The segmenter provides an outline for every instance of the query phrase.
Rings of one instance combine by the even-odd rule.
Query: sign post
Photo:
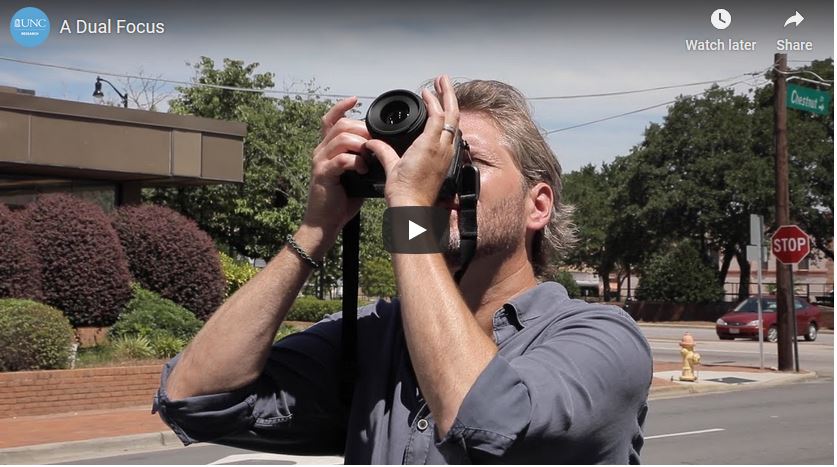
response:
[[[758,323],[758,332],[760,363],[760,369],[764,370],[764,356],[763,343],[764,339],[763,324],[762,289],[763,280],[762,275],[762,265],[764,261],[763,234],[763,219],[762,215],[750,214],[750,246],[748,246],[748,259],[757,261],[757,301]],[[752,255],[750,254],[751,250],[751,246],[755,247]]]
[[[790,281],[791,285],[789,305],[777,299],[777,313],[781,313],[784,304],[786,313],[792,317],[793,350],[795,362],[795,370],[799,372],[799,367],[795,297],[792,275],[792,265],[797,264],[810,253],[810,240],[808,235],[796,225],[781,225],[771,237],[771,248],[778,261],[788,266],[791,271]]]

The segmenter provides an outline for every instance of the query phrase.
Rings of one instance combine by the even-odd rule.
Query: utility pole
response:
[[[775,207],[777,227],[790,224],[789,207],[789,167],[787,147],[787,124],[786,91],[787,54],[778,54],[774,54],[774,133],[775,155]],[[783,371],[793,371],[793,342],[794,324],[793,292],[791,288],[791,265],[785,265],[776,259],[777,281],[777,290],[778,360],[778,370]]]

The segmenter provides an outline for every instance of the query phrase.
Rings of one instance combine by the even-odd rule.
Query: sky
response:
[[[741,93],[764,81],[762,72],[753,77],[741,74],[765,71],[772,64],[777,40],[811,41],[815,50],[788,52],[791,67],[834,56],[834,13],[831,1],[730,1],[713,3],[646,0],[627,2],[592,0],[581,2],[546,1],[416,2],[253,2],[246,0],[227,2],[144,1],[136,2],[42,0],[29,2],[5,1],[0,6],[0,56],[92,70],[122,87],[112,74],[138,74],[188,81],[195,75],[189,65],[205,55],[220,63],[224,57],[260,63],[259,71],[275,73],[277,89],[303,91],[311,79],[334,94],[373,96],[394,88],[416,89],[425,81],[443,72],[457,79],[497,79],[514,85],[530,98],[602,93],[717,80]],[[663,106],[584,127],[549,133],[548,139],[566,173],[591,163],[597,166],[627,153],[642,140],[643,130],[652,122],[660,122],[667,109]],[[706,84],[620,96],[532,101],[536,123],[547,132],[667,102],[682,94],[697,94],[708,88]],[[0,85],[31,89],[40,96],[91,102],[96,74],[21,64],[0,59]],[[12,40],[9,19],[22,7],[35,6],[47,14],[52,25],[47,41],[35,48],[24,48]],[[75,32],[77,20],[97,21],[164,22],[163,34],[58,34],[65,19]],[[756,41],[756,51],[687,52],[686,39]],[[709,20],[716,8],[725,8],[731,15],[731,25],[725,30],[714,29]],[[805,18],[798,26],[782,24],[797,11]],[[174,92],[170,84],[163,91]]]

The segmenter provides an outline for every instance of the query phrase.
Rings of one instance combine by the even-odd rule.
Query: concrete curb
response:
[[[713,384],[709,385],[691,384],[679,384],[676,386],[669,386],[659,387],[651,390],[649,394],[649,400],[677,398],[693,394],[702,394],[738,391],[777,386],[786,384],[810,381],[818,378],[817,372],[796,373],[783,374],[781,378],[777,378],[773,380],[743,384]]]
[[[182,447],[184,446],[172,431],[150,433],[75,441],[52,443],[0,449],[0,464],[41,464],[76,461],[90,458],[91,452],[96,452],[97,457],[104,457]]]

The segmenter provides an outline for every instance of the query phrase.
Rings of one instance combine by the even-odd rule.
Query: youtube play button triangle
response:
[[[382,228],[383,241],[386,250],[392,253],[422,254],[429,253],[439,253],[446,249],[449,241],[449,226],[450,210],[432,207],[397,207],[385,209]]]
[[[413,240],[416,236],[420,235],[426,231],[426,229],[417,224],[412,221],[408,220],[408,240]]]

